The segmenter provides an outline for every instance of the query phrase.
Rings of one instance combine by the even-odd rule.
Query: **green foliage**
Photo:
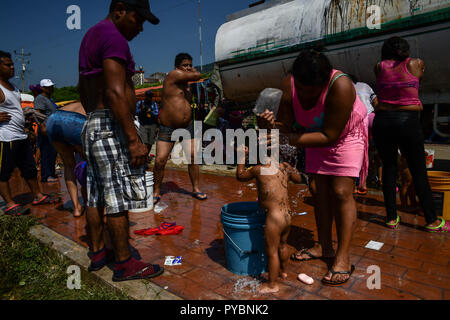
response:
[[[148,88],[155,87],[159,86],[163,84],[162,82],[159,82],[151,84],[146,84],[140,85],[135,87],[135,89],[139,89]]]
[[[52,97],[55,102],[69,101],[74,100],[78,100],[80,99],[79,95],[78,88],[77,86],[71,86],[67,87],[57,88],[55,86],[54,92]]]
[[[119,300],[128,299],[125,295],[101,283],[86,272],[82,272],[81,290],[69,290],[66,285],[68,276],[67,269],[72,263],[65,257],[41,243],[27,232],[31,227],[37,224],[37,219],[30,217],[15,217],[0,215],[0,299],[15,300]]]

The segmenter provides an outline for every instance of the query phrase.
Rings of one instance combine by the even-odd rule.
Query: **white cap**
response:
[[[56,85],[49,79],[44,79],[40,81],[40,86],[43,87],[50,87]]]

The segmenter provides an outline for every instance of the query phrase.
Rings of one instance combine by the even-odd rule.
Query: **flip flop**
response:
[[[334,269],[332,268],[328,271],[332,273],[331,278],[332,279],[334,275],[338,274],[349,275],[349,276],[346,280],[342,281],[337,281],[327,280],[324,278],[322,279],[322,283],[327,286],[334,286],[334,287],[343,285],[344,284],[349,281],[349,280],[355,269],[355,267],[353,264],[350,271],[334,271]]]
[[[12,216],[21,216],[29,214],[30,210],[29,208],[26,208],[19,204],[17,204],[8,208],[4,207],[2,209],[4,213],[4,214]]]
[[[450,232],[450,221],[445,221],[443,218],[439,217],[440,220],[441,218],[441,223],[439,226],[435,227],[430,227],[426,226],[427,231],[433,233],[439,233]]]
[[[182,226],[175,226],[164,230],[160,230],[155,234],[158,235],[177,235],[181,233],[184,229],[184,227]]]
[[[395,222],[393,223],[387,223],[386,221],[386,226],[391,229],[398,229],[400,221],[400,216],[397,216],[397,218]]]
[[[58,197],[54,198],[49,195],[44,195],[41,199],[37,201],[33,201],[32,204],[33,206],[40,205],[50,204],[54,204],[58,203],[62,201],[61,197]]]
[[[362,191],[358,189],[357,194],[360,195],[367,195],[368,194],[368,190],[367,189],[363,191]]]
[[[134,231],[134,234],[138,235],[142,235],[145,236],[157,234],[157,232],[171,228],[175,227],[176,225],[176,223],[172,223],[164,222],[158,227],[154,228],[143,229]]]
[[[193,197],[199,200],[207,200],[207,197],[205,193],[201,192],[194,192],[193,194],[192,192],[192,197]],[[204,198],[202,197],[200,196],[204,196]]]
[[[161,199],[161,197],[159,196],[155,197],[154,196],[153,202],[154,207]]]
[[[307,261],[315,259],[319,259],[320,257],[315,256],[308,251],[308,249],[304,249],[300,252],[294,253],[291,255],[291,260],[298,261]],[[301,254],[305,254],[309,256],[311,258],[301,259],[297,258],[297,255],[303,255]]]

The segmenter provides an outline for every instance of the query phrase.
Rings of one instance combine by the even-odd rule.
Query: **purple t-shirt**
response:
[[[87,31],[81,44],[79,55],[79,59],[80,75],[89,77],[90,76],[95,76],[103,72],[103,60],[110,58],[118,58],[126,62],[127,69],[127,73],[134,74],[135,72],[135,63],[129,48],[128,42],[115,26],[110,20],[104,19]]]

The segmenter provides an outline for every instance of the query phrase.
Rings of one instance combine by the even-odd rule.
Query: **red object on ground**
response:
[[[153,235],[176,235],[180,233],[184,230],[184,226],[177,226],[176,223],[172,223],[164,222],[159,227],[153,228],[144,229],[133,231],[137,235],[142,235],[146,236]]]

